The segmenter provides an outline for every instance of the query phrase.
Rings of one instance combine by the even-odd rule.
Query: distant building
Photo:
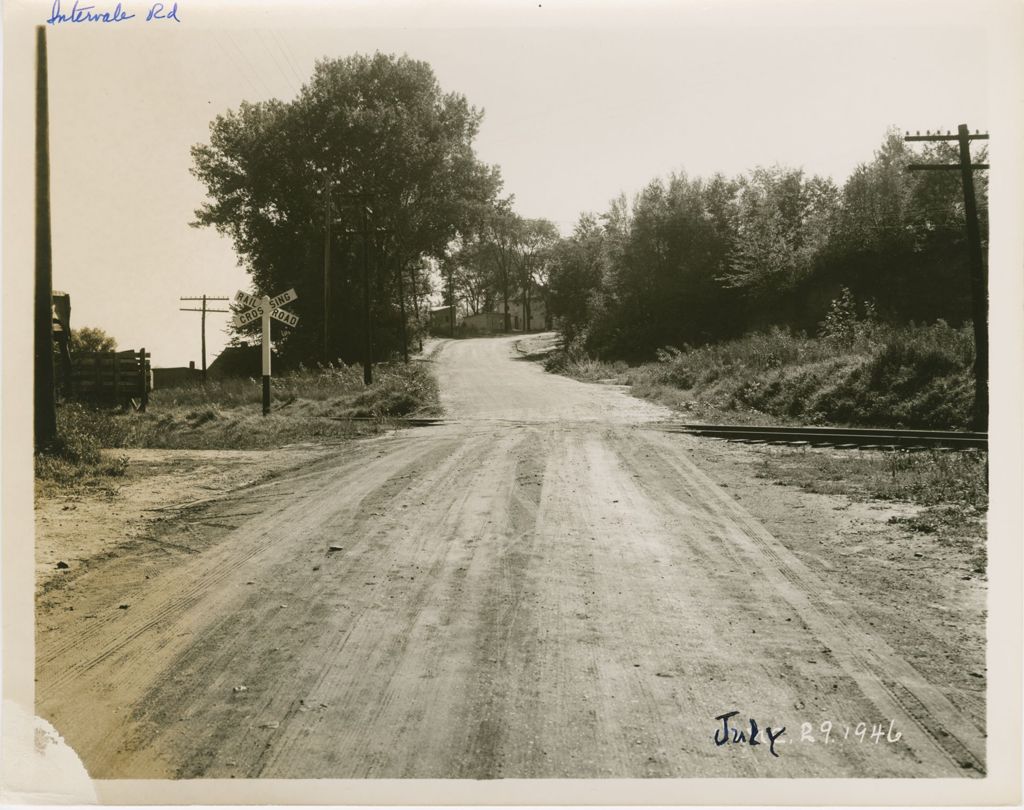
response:
[[[247,377],[258,379],[262,376],[262,350],[260,345],[227,346],[208,367],[208,378],[215,379],[230,377]],[[276,356],[272,353],[272,367]]]
[[[463,320],[465,331],[472,333],[486,334],[497,333],[501,332],[504,327],[504,318],[501,313],[493,312],[484,312],[466,316]]]
[[[164,389],[194,385],[202,382],[202,371],[196,368],[193,360],[188,367],[153,368],[151,372],[153,389]]]
[[[551,329],[551,321],[542,298],[535,298],[530,301],[529,320],[528,324],[522,300],[510,300],[508,308],[510,331],[531,331]],[[505,331],[504,304],[498,304],[495,311],[467,316],[464,320],[467,328],[482,333],[499,333]]]
[[[542,298],[532,298],[530,303],[528,324],[522,300],[510,300],[508,310],[510,331],[534,331],[552,328],[552,322]],[[492,311],[480,312],[466,315],[462,317],[456,312],[456,331],[460,334],[499,334],[505,331],[504,305],[499,303]],[[441,306],[428,309],[430,330],[434,335],[445,336],[451,335],[451,306]]]
[[[552,325],[551,319],[547,312],[545,301],[538,297],[530,299],[529,312],[529,323],[525,314],[522,299],[510,301],[508,311],[511,318],[511,326],[513,331],[529,331],[550,329]]]
[[[443,336],[450,335],[452,327],[451,319],[452,315],[452,307],[448,306],[442,306],[429,309],[429,326],[431,333]],[[458,325],[458,318],[456,312],[456,325]]]

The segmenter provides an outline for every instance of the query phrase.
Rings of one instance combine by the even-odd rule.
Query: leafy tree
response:
[[[553,223],[545,219],[528,219],[523,222],[519,241],[516,252],[518,268],[518,281],[523,301],[524,330],[529,328],[532,320],[531,301],[538,291],[544,298],[547,290],[548,265],[551,250],[559,237],[558,231]]]
[[[929,144],[919,154],[911,149],[897,130],[890,130],[871,161],[857,167],[844,186],[836,231],[815,277],[808,281],[804,295],[820,307],[846,286],[860,298],[876,298],[880,316],[890,321],[930,321],[939,318],[958,324],[970,317],[970,294],[962,190],[958,171],[907,171],[909,162],[947,164],[959,162],[956,147],[945,143]],[[979,184],[979,207],[986,211],[984,177]]]
[[[332,210],[331,295],[333,346],[342,358],[353,360],[362,357],[362,263],[369,265],[376,356],[394,349],[409,313],[418,310],[417,266],[424,257],[442,258],[449,242],[470,223],[478,208],[491,202],[501,185],[498,171],[477,161],[472,146],[482,115],[460,95],[442,92],[427,62],[379,54],[318,61],[311,79],[293,101],[246,102],[212,121],[210,143],[193,146],[193,174],[207,187],[208,199],[196,212],[195,225],[213,227],[230,238],[257,291],[268,293],[295,286],[300,298],[291,306],[303,317],[299,327],[279,339],[284,354],[307,361],[318,357],[323,343],[323,248],[326,211]]]
[[[730,328],[730,298],[736,297],[715,281],[725,269],[734,241],[729,205],[730,183],[720,176],[707,181],[680,174],[648,185],[633,204],[627,234],[610,257],[606,282],[613,322],[604,330],[612,342],[608,348],[637,359],[650,357],[659,346],[708,341]]]
[[[526,227],[524,219],[513,211],[510,200],[504,200],[489,209],[481,219],[476,235],[477,245],[472,252],[477,269],[487,280],[486,284],[495,291],[497,299],[501,302],[504,319],[504,331],[509,332],[512,328],[509,306],[517,286],[519,250],[523,240]]]
[[[72,355],[91,352],[105,352],[116,351],[117,343],[115,339],[100,328],[90,327],[83,327],[76,329],[72,329],[69,340],[69,350]]]
[[[475,314],[491,310],[494,305],[495,297],[488,271],[488,259],[484,244],[476,240],[461,241],[454,246],[448,258],[442,263],[450,283],[446,287],[445,302],[450,304],[450,299],[461,301],[467,314]]]
[[[816,261],[829,242],[837,219],[839,207],[839,191],[830,180],[817,177],[806,179],[802,171],[775,167],[755,169],[748,177],[740,178],[737,202],[735,247],[729,262],[729,270],[720,278],[725,285],[743,290],[747,295],[765,305],[783,296],[813,272]]]
[[[549,291],[549,312],[557,318],[565,344],[572,345],[584,338],[596,315],[603,286],[603,273],[606,245],[606,237],[594,215],[582,214],[571,237],[559,240],[550,250]]]
[[[912,199],[919,175],[907,172],[907,167],[914,156],[898,131],[890,129],[872,161],[858,166],[847,180],[842,193],[842,210],[836,234],[836,247],[845,252],[870,251],[903,251],[911,245],[911,227],[913,223]]]

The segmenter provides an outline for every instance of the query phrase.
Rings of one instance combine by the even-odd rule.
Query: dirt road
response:
[[[984,772],[984,734],[945,684],[930,682],[859,613],[858,597],[809,567],[691,459],[696,440],[656,428],[670,414],[613,389],[555,377],[519,357],[509,338],[447,342],[434,356],[448,422],[354,443],[291,474],[239,491],[162,524],[146,550],[111,557],[45,598],[37,641],[37,708],[77,750],[93,777],[349,777],[976,776]],[[715,745],[725,723],[747,738]]]

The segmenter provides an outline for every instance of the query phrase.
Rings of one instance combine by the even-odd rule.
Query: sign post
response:
[[[296,300],[298,296],[293,288],[274,297],[266,296],[258,297],[239,291],[235,295],[234,301],[245,308],[233,317],[233,322],[237,328],[261,319],[262,333],[262,412],[264,416],[270,414],[271,372],[271,318],[293,327],[298,325],[299,317],[279,308],[284,304]]]
[[[262,318],[262,412],[264,416],[270,414],[271,372],[271,349],[270,342],[271,322],[270,315],[271,309],[269,296],[263,296],[260,307]]]

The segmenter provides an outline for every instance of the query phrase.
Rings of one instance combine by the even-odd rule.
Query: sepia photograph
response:
[[[966,8],[939,2],[285,2],[281,0],[9,0],[4,5],[3,575],[4,801],[14,803],[789,803],[1007,803],[1020,802],[1021,629],[1022,96],[1024,5],[1006,0]]]

